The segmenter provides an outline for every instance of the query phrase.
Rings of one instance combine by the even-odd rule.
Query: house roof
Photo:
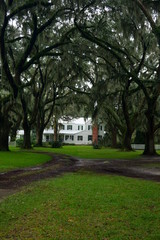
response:
[[[70,130],[60,130],[59,134],[60,132],[60,134],[73,135],[81,132],[83,131],[76,131],[72,130],[74,131]]]
[[[82,130],[83,131],[69,130],[60,130],[59,132],[60,134],[69,135],[73,135],[79,133],[84,131]],[[44,134],[54,134],[54,130],[52,129],[45,129],[43,133]],[[17,135],[24,135],[24,130],[18,130],[17,133]]]
[[[59,123],[65,124],[69,123],[67,124],[73,124],[82,125],[87,124],[85,123],[91,120],[91,118],[84,119],[83,117],[79,118],[76,118],[66,121],[62,119],[59,120]]]
[[[53,134],[54,133],[53,129],[44,129],[43,134]]]

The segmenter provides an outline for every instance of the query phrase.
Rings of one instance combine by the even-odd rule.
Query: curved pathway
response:
[[[5,197],[18,191],[21,187],[29,184],[29,183],[43,179],[56,177],[68,172],[75,172],[81,170],[93,171],[97,173],[110,174],[144,179],[149,180],[160,181],[160,157],[151,158],[147,157],[139,159],[129,159],[131,160],[117,159],[112,160],[110,159],[103,160],[96,159],[98,160],[88,159],[80,159],[65,155],[44,152],[41,154],[47,154],[53,158],[45,164],[34,167],[19,169],[7,172],[0,173],[0,201]]]

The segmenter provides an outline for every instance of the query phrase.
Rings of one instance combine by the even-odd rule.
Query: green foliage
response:
[[[122,149],[122,143],[120,142],[118,142],[116,146],[118,149]]]
[[[160,220],[160,203],[159,199],[160,191],[159,184],[149,181],[145,181],[129,178],[82,173],[76,174],[72,174],[66,175],[60,178],[46,180],[35,184],[27,188],[3,201],[0,205],[0,240],[6,240],[10,235],[12,239],[30,239],[49,240],[53,239],[58,240],[94,240],[103,240],[107,239],[111,240],[122,239],[122,240],[133,239],[149,240],[153,239],[157,240],[160,239],[159,218]]]
[[[63,143],[63,146],[75,146],[75,144],[73,143]]]
[[[16,147],[24,148],[23,147],[24,140],[20,138],[21,139],[17,139],[16,142]]]
[[[93,149],[101,149],[102,147],[102,145],[100,141],[98,141],[98,144],[94,142],[93,145]]]
[[[111,147],[110,135],[108,134],[104,136],[102,140],[102,146],[105,147]]]
[[[144,132],[142,132],[138,130],[136,132],[136,136],[134,142],[136,144],[144,144],[145,142],[145,136]]]
[[[62,142],[58,141],[53,141],[51,146],[53,147],[51,148],[61,148],[62,146]]]
[[[21,139],[17,139],[16,142],[16,147],[18,147],[23,148],[24,146],[24,140],[20,138]],[[36,142],[35,138],[32,137],[31,140],[31,144],[32,146],[36,146]]]
[[[47,125],[55,110],[54,103],[59,108],[68,109],[68,114],[72,113],[75,115],[80,113],[79,109],[83,109],[82,102],[87,108],[88,113],[95,116],[101,113],[106,122],[112,122],[123,139],[127,126],[132,134],[137,127],[145,127],[149,133],[150,123],[145,114],[146,110],[154,120],[156,126],[159,121],[158,111],[159,97],[159,51],[160,52],[159,1],[124,1],[120,0],[106,1],[59,1],[13,1],[2,1],[0,8],[0,26],[2,50],[0,54],[1,64],[1,99],[0,116],[13,119],[12,128],[17,130],[18,115],[25,113],[25,117],[20,116],[19,121],[26,119],[29,127],[35,125],[36,119],[40,119],[37,125]],[[66,106],[72,101],[78,103],[75,99],[80,99],[76,112]],[[2,127],[1,133],[9,128],[10,124],[8,121],[8,127]],[[67,101],[63,96],[68,96],[72,91],[72,95]],[[18,114],[13,106],[18,103]],[[7,149],[7,146],[0,146],[1,149]],[[94,146],[95,149],[99,148],[99,144]],[[8,113],[9,109],[13,109],[12,113]],[[148,143],[154,142],[148,139]]]
[[[31,140],[31,144],[33,147],[36,146],[36,139],[32,137]]]

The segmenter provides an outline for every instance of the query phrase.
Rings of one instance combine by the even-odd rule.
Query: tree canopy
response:
[[[23,126],[26,141],[25,147],[30,148],[30,129],[36,128],[40,146],[42,142],[42,133],[57,109],[62,113],[62,106],[66,106],[65,112],[72,107],[80,105],[84,116],[92,116],[93,121],[96,122],[97,117],[105,121],[107,130],[111,135],[116,133],[124,149],[131,150],[131,142],[136,131],[144,131],[145,139],[145,149],[144,154],[156,155],[155,146],[155,136],[160,126],[159,106],[160,80],[160,17],[159,13],[160,5],[159,1],[141,0],[108,0],[104,1],[94,0],[55,0],[21,1],[3,0],[0,3],[0,91],[0,150],[8,150],[8,138],[19,126]]]

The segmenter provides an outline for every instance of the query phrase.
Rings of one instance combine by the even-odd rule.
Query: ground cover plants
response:
[[[42,181],[25,188],[21,192],[9,197],[0,204],[0,239],[34,239],[45,240],[50,239],[59,240],[94,239],[94,240],[143,239],[148,240],[160,238],[159,217],[160,219],[160,200],[159,202],[160,191],[159,184],[157,183],[129,178],[114,176],[100,175],[84,172],[80,172],[76,174],[68,174],[59,178]]]

